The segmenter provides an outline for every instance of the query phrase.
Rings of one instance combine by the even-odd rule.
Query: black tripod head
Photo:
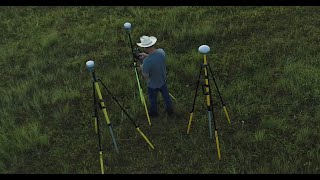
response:
[[[133,55],[134,59],[140,62],[141,63],[142,63],[142,59],[141,56],[138,55],[143,52],[138,48],[134,48],[132,54],[133,52]]]

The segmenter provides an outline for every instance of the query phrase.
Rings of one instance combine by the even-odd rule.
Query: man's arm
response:
[[[142,73],[143,77],[147,79],[148,77],[149,79],[149,73],[145,73],[143,70],[143,65],[140,65],[141,69],[142,69]]]
[[[165,51],[161,48],[160,48],[156,50],[158,50],[158,52],[160,52],[162,54],[164,62],[165,60],[166,62],[166,55]],[[166,73],[165,71],[166,74],[166,78],[168,75],[168,67],[166,64]]]
[[[141,72],[144,78],[147,78],[145,79],[149,78],[149,73],[145,73],[143,70],[143,64],[140,64],[138,68],[137,66],[138,71],[142,71]]]

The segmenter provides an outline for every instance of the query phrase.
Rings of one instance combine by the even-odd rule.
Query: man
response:
[[[150,106],[149,115],[152,117],[156,117],[159,115],[157,109],[157,97],[158,91],[160,91],[165,102],[168,115],[172,115],[173,111],[172,102],[168,90],[166,80],[166,76],[167,74],[165,61],[166,59],[164,50],[160,48],[156,49],[154,46],[157,40],[157,38],[153,36],[142,36],[140,39],[141,42],[136,44],[139,46],[144,48],[144,53],[139,53],[139,58],[144,61],[138,70],[142,70],[142,75],[147,81],[149,101],[150,101]]]

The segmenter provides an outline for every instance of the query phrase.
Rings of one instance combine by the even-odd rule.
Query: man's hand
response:
[[[141,64],[137,67],[138,71],[142,71],[142,64]]]
[[[143,53],[139,53],[138,55],[139,59],[144,60],[148,55],[149,54]]]

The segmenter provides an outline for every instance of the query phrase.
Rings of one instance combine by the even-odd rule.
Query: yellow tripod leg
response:
[[[94,123],[95,127],[95,132],[98,133],[97,122],[97,118],[93,118],[95,119]]]
[[[154,146],[153,145],[145,135],[140,129],[139,127],[136,128],[137,130],[149,145],[153,150],[154,148]]]
[[[103,157],[102,151],[100,151],[100,163],[101,169],[101,173],[104,174],[104,170]]]
[[[99,153],[100,155],[100,159],[101,173],[104,174],[104,171],[103,158],[102,150],[100,149]],[[98,121],[97,117],[94,118],[95,122],[95,130],[96,134],[100,133],[98,131]],[[99,138],[99,145],[101,149],[100,141],[100,137]],[[101,135],[97,135],[99,136]]]
[[[215,136],[217,148],[218,157],[219,161],[221,158],[220,153],[220,149],[218,136],[217,129],[215,132]]]
[[[225,106],[223,106],[224,111],[226,116],[229,123],[230,124],[231,124],[229,116],[227,110]]]
[[[225,114],[230,125],[231,123],[231,122],[226,108],[222,98],[216,82],[211,69],[210,65],[208,66],[211,73],[212,77],[213,80],[219,96],[220,98],[221,103],[222,103]]]
[[[193,119],[193,115],[195,104],[196,99],[198,91],[199,83],[200,83],[200,79],[202,72],[201,74],[202,69],[202,65],[200,68],[200,70],[198,76],[197,84],[195,93],[193,101],[192,108],[190,112],[189,122],[188,124],[187,133],[188,135],[190,130],[192,119]]]
[[[189,114],[191,115],[190,116],[187,130],[187,134],[189,134],[190,129],[193,116],[193,112]]]

